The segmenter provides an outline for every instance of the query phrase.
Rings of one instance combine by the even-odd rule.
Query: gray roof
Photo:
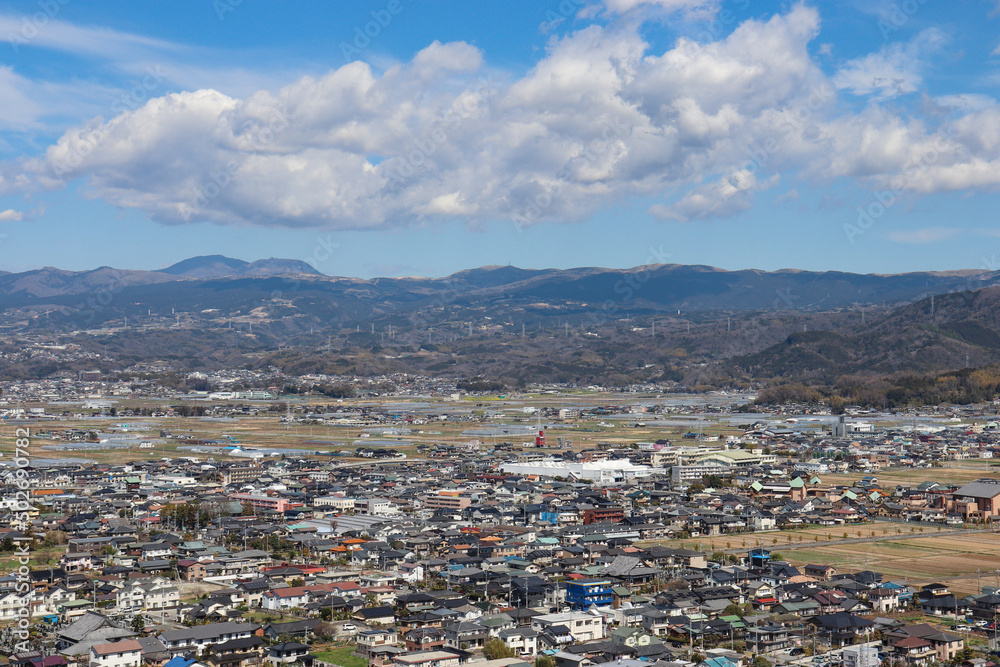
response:
[[[955,491],[953,495],[957,497],[967,496],[977,498],[992,498],[1000,495],[1000,483],[971,482],[966,484]]]
[[[167,642],[189,640],[206,640],[226,634],[234,634],[242,632],[254,632],[260,625],[252,623],[224,622],[201,626],[197,626],[180,630],[163,632],[159,636],[162,642]]]
[[[109,628],[124,633],[120,636],[131,636],[136,633],[119,628],[109,619],[101,614],[91,611],[87,611],[83,616],[59,633],[60,636],[75,641],[80,641],[87,637],[99,629]]]

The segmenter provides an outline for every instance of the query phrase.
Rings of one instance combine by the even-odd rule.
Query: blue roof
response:
[[[166,663],[165,663],[164,667],[189,667],[197,661],[192,658],[186,658],[182,655],[178,655],[171,659]]]
[[[711,667],[736,667],[736,663],[725,657],[720,656],[709,658],[703,661],[702,664]]]

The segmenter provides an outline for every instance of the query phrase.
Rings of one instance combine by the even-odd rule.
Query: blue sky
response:
[[[0,270],[19,271],[48,265],[77,271],[102,266],[153,270],[198,254],[222,254],[249,260],[273,256],[306,260],[326,274],[354,276],[443,275],[474,266],[510,263],[521,267],[626,266],[663,262],[766,269],[791,268],[886,273],[917,270],[1000,269],[1000,225],[996,225],[1000,163],[1000,4],[978,1],[761,2],[757,0],[574,0],[554,1],[265,3],[248,0],[187,0],[147,3],[87,3],[77,0],[0,3]]]

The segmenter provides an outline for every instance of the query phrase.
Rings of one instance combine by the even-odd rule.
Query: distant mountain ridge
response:
[[[209,255],[193,257],[176,263],[160,271],[171,275],[193,278],[214,278],[242,276],[268,276],[302,274],[324,276],[304,261],[272,258],[249,262],[220,255]]]
[[[767,379],[831,382],[843,375],[945,370],[1000,362],[1000,272],[978,271],[920,272],[884,275],[839,272],[728,270],[707,266],[667,264],[627,268],[524,269],[511,266],[484,266],[437,278],[411,277],[365,279],[322,275],[304,262],[274,258],[249,262],[220,255],[192,257],[158,271],[132,271],[107,267],[75,272],[52,268],[0,275],[0,325],[12,341],[20,334],[52,335],[95,350],[114,349],[121,364],[167,359],[189,368],[270,365],[295,373],[364,374],[411,372],[468,377],[483,375],[521,381],[599,382],[619,386],[628,379],[681,382],[693,387]],[[39,360],[8,364],[7,375],[21,377],[55,372],[62,367]]]
[[[0,273],[0,298],[17,295],[17,302],[25,306],[33,300],[105,290],[137,289],[135,302],[144,301],[142,286],[158,286],[154,292],[162,298],[164,289],[174,290],[180,303],[209,287],[218,292],[222,281],[233,281],[226,291],[246,290],[248,294],[278,289],[287,292],[288,284],[276,287],[269,282],[277,278],[287,283],[293,276],[297,294],[314,293],[335,301],[344,299],[388,315],[436,304],[498,308],[529,308],[544,304],[570,317],[595,311],[648,314],[693,311],[768,311],[779,310],[820,312],[841,308],[908,303],[936,294],[976,289],[1000,283],[1000,272],[975,271],[923,272],[881,275],[829,271],[820,272],[786,269],[771,272],[752,269],[731,271],[709,266],[666,264],[619,269],[584,267],[565,269],[526,269],[510,266],[488,266],[460,271],[444,278],[384,278],[364,279],[324,275],[304,261],[272,258],[249,262],[220,255],[192,257],[156,271],[125,270],[108,267],[76,272],[49,267],[20,273]],[[204,301],[204,294],[194,300]]]

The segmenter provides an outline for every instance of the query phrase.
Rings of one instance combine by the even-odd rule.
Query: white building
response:
[[[91,667],[139,667],[141,660],[141,645],[138,641],[131,639],[123,641],[92,646],[90,654],[90,661]]]
[[[599,485],[616,485],[633,479],[647,477],[653,474],[653,468],[645,465],[637,465],[627,460],[608,460],[578,463],[546,459],[538,461],[512,463],[501,465],[503,472],[518,475],[531,475],[577,479],[587,479]]]
[[[844,667],[877,667],[881,664],[878,655],[878,647],[870,645],[857,645],[843,648],[843,661]]]
[[[607,636],[604,615],[592,613],[588,611],[572,611],[561,613],[541,615],[532,618],[531,628],[539,632],[558,626],[566,626],[569,630],[574,642],[583,642],[603,639]]]
[[[314,499],[314,506],[328,508],[334,511],[342,511],[355,509],[355,499],[349,497],[325,496]]]
[[[168,609],[176,607],[179,602],[179,590],[167,580],[161,577],[157,577],[151,580],[137,580],[129,583],[117,591],[117,604],[119,609],[143,610],[147,611]]]
[[[354,510],[358,513],[377,516],[385,516],[398,513],[395,506],[389,499],[381,498],[376,498],[354,499]]]

